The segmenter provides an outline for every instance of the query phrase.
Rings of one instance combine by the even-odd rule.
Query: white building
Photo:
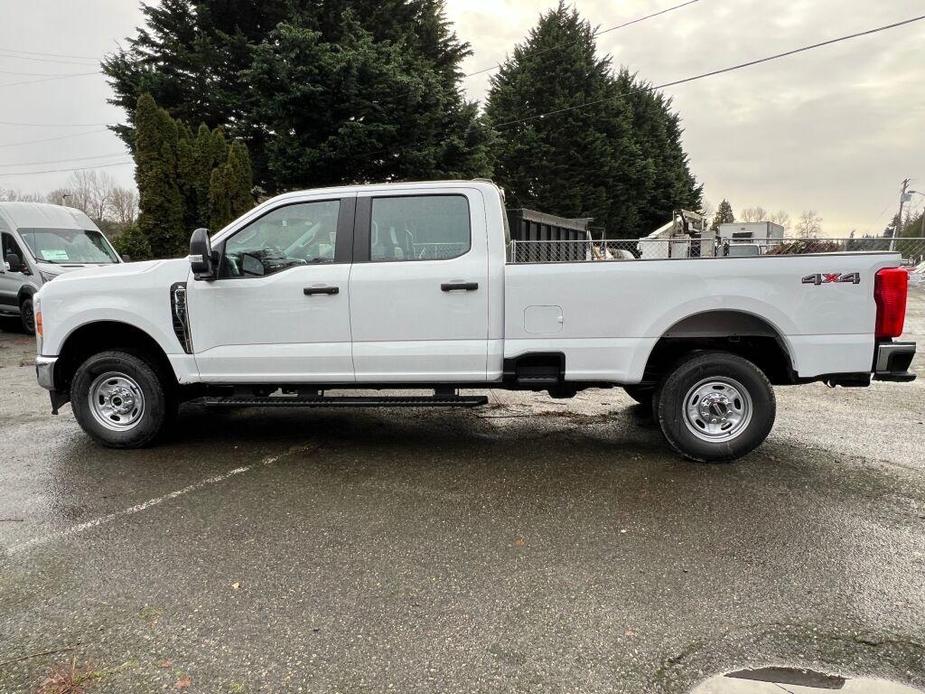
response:
[[[718,228],[718,236],[721,243],[758,243],[765,245],[776,240],[784,239],[784,227],[772,222],[764,221],[751,223],[740,223],[736,222],[720,224]]]

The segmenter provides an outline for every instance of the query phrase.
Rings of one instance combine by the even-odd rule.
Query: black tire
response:
[[[750,361],[729,352],[699,352],[679,362],[667,373],[658,390],[655,407],[657,419],[664,435],[673,449],[689,459],[701,462],[729,462],[744,456],[762,443],[772,429],[776,414],[776,402],[773,388],[764,373]]]
[[[71,402],[75,417],[83,430],[97,442],[107,447],[125,449],[144,447],[154,442],[176,415],[177,402],[170,383],[158,371],[157,366],[140,355],[114,350],[99,353],[90,357],[78,367],[71,384]],[[112,409],[114,401],[124,409],[129,408],[126,413],[116,412],[107,418],[103,410]],[[90,404],[91,388],[97,395],[98,405]],[[109,393],[109,398],[102,394],[107,388]],[[110,419],[112,424],[102,424]]]
[[[651,408],[655,391],[655,387],[651,386],[629,385],[627,386],[622,386],[625,391],[633,400],[647,408]]]
[[[27,334],[34,335],[35,333],[35,322],[33,300],[31,296],[25,298],[20,305],[20,312],[21,322],[23,329]]]

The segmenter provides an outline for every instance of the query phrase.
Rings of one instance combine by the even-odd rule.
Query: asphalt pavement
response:
[[[833,390],[818,384],[778,389],[778,423],[765,445],[739,462],[721,466],[691,464],[670,453],[654,423],[620,390],[591,390],[568,402],[530,394],[492,392],[489,406],[473,410],[214,410],[189,405],[166,443],[148,450],[121,452],[99,448],[80,432],[68,407],[53,418],[45,393],[34,384],[33,340],[7,326],[0,334],[0,692],[32,692],[50,677],[81,677],[89,692],[501,692],[684,692],[717,672],[769,665],[805,667],[846,676],[872,676],[925,688],[925,381]],[[910,298],[907,332],[925,346],[925,290],[915,289]],[[925,376],[925,359],[918,355],[914,368]]]

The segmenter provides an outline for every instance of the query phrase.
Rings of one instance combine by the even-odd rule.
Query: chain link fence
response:
[[[902,256],[905,265],[915,266],[925,262],[925,238],[892,238],[872,238],[759,239],[737,240],[675,238],[665,239],[620,239],[567,241],[514,240],[511,244],[510,261],[516,263],[567,262],[610,260],[659,259],[678,259],[720,257],[739,257],[844,252],[894,251]]]

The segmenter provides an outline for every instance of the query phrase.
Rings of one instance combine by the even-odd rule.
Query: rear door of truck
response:
[[[357,382],[477,382],[485,380],[488,346],[488,289],[487,230],[483,197],[477,188],[439,186],[399,189],[358,198],[354,243],[354,259],[349,282],[350,308],[354,365]]]

